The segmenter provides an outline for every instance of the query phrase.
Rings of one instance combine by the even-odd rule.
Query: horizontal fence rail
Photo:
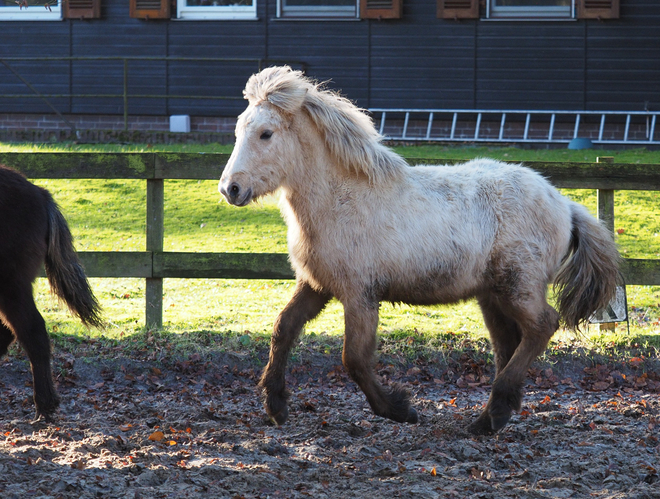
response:
[[[229,157],[225,154],[115,153],[0,153],[0,163],[16,169],[33,179],[141,179],[146,181],[147,202],[146,251],[78,252],[89,277],[132,278],[146,278],[146,295],[145,314],[147,327],[162,327],[163,278],[284,279],[294,278],[287,255],[276,253],[213,253],[163,252],[164,230],[164,180],[177,179],[218,180]],[[597,189],[599,217],[605,220],[609,227],[613,229],[613,194],[615,190],[660,190],[660,165],[648,164],[524,162],[528,166],[544,175],[558,188]],[[642,259],[623,259],[622,271],[627,284],[644,285],[660,285],[660,260]],[[437,164],[456,164],[458,160],[407,158],[410,165]]]

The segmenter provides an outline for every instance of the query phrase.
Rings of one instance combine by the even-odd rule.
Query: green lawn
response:
[[[286,230],[273,197],[239,210],[222,202],[215,181],[172,181],[165,181],[165,251],[234,252],[286,252]],[[293,281],[166,279],[164,283],[164,327],[166,332],[178,333],[204,330],[237,335],[268,333],[278,312],[288,300],[292,291]],[[48,188],[60,205],[69,222],[79,250],[112,251],[143,251],[145,247],[145,182],[130,180],[38,180],[38,184]],[[452,333],[478,338],[486,335],[477,306],[471,301],[459,305],[438,307],[382,306],[379,330],[383,333],[428,339]],[[595,161],[596,156],[614,156],[616,162],[660,163],[660,151],[633,150],[611,151],[569,151],[564,149],[542,150],[474,147],[410,146],[395,149],[408,157],[467,159],[485,156],[517,161]],[[632,258],[660,258],[660,214],[657,191],[635,192],[618,191],[615,200],[616,227],[624,230],[616,239],[623,254]],[[115,339],[143,332],[144,312],[144,281],[139,279],[91,279],[92,285],[103,306],[110,326],[104,335]],[[593,327],[586,339],[600,346],[612,342],[623,345],[638,343],[656,348],[660,345],[659,307],[660,287],[628,286],[628,300],[631,316],[631,336],[624,335],[625,325],[619,325],[616,332],[600,336]],[[0,144],[0,152],[59,151],[121,151],[230,152],[229,146],[109,146],[67,145],[45,146]],[[38,305],[51,329],[62,334],[84,335],[89,334],[69,316],[49,293],[45,280],[40,279],[34,287]],[[341,334],[343,325],[342,310],[338,303],[332,301],[327,310],[306,329],[316,334]],[[572,190],[564,193],[595,211],[596,192]],[[573,333],[563,333],[556,336],[559,342],[574,341]]]

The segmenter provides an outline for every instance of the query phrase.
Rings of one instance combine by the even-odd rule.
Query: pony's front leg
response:
[[[397,384],[386,389],[377,380],[373,370],[373,359],[376,343],[376,333],[378,321],[378,303],[371,304],[364,306],[353,307],[344,303],[345,317],[345,333],[343,355],[343,363],[352,379],[357,383],[364,393],[375,414],[399,422],[417,423],[418,418],[416,410],[410,406],[409,393],[405,388]]]
[[[288,416],[287,401],[289,394],[285,386],[285,373],[287,361],[291,348],[301,332],[304,325],[320,313],[331,298],[330,294],[316,291],[306,282],[299,281],[292,298],[279,315],[274,326],[268,363],[259,383],[263,393],[265,409],[270,418],[279,425],[284,424]]]

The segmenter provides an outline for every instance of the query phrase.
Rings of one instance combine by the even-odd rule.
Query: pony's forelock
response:
[[[246,85],[244,95],[251,105],[257,105],[263,102],[268,102],[283,112],[289,114],[294,114],[302,109],[306,110],[317,128],[322,131],[327,146],[341,165],[353,172],[366,175],[372,181],[393,175],[408,164],[400,156],[381,144],[382,138],[375,128],[371,117],[349,100],[326,88],[322,84],[304,76],[301,71],[293,70],[287,66],[268,68],[251,76]]]
[[[286,65],[281,67],[270,67],[250,77],[243,92],[245,97],[252,106],[264,102],[268,102],[287,113],[292,114],[298,111],[302,106],[307,93],[314,85],[304,77],[301,71],[295,71]]]

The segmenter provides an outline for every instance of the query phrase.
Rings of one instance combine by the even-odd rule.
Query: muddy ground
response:
[[[660,372],[654,359],[635,358],[599,365],[569,359],[552,365],[537,362],[529,374],[523,410],[495,437],[473,437],[464,430],[486,403],[492,374],[491,365],[466,354],[455,360],[402,362],[383,357],[376,370],[385,382],[399,381],[409,385],[421,419],[418,425],[399,424],[373,416],[362,394],[338,364],[338,355],[299,351],[290,365],[289,386],[292,392],[290,418],[286,426],[276,427],[266,419],[255,387],[261,368],[257,359],[267,353],[263,349],[255,355],[220,353],[213,355],[153,359],[153,355],[97,353],[93,345],[81,353],[55,352],[54,367],[63,406],[54,424],[30,423],[34,413],[29,367],[19,349],[0,361],[0,496],[4,498],[159,498],[163,497],[274,498],[464,498],[550,497],[643,498],[660,497]]]

